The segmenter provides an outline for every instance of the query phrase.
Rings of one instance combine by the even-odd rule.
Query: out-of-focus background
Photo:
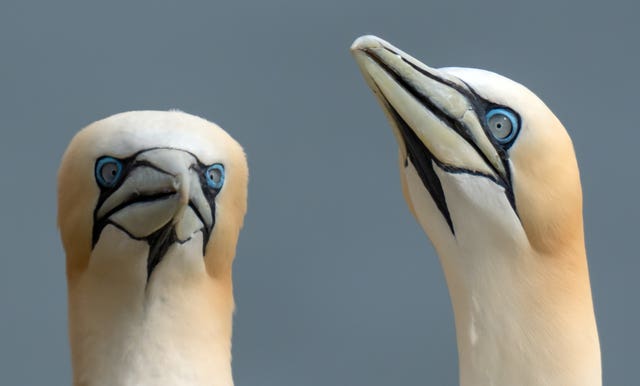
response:
[[[251,171],[249,212],[240,242],[234,273],[237,306],[233,346],[236,385],[381,385],[457,385],[457,359],[452,312],[442,272],[431,245],[407,209],[400,191],[395,141],[390,129],[347,48],[361,34],[377,34],[432,66],[460,66],[490,69],[519,81],[537,93],[562,120],[572,136],[580,163],[585,199],[586,232],[593,291],[602,346],[605,384],[630,386],[637,375],[640,320],[638,230],[639,217],[638,146],[639,35],[638,3],[618,0],[572,2],[540,1],[253,1],[112,1],[106,2],[5,0],[0,7],[0,160],[2,167],[0,198],[0,382],[4,385],[68,385],[71,378],[67,331],[64,259],[55,224],[56,171],[63,151],[75,132],[90,122],[125,110],[177,108],[218,122],[247,148]]]

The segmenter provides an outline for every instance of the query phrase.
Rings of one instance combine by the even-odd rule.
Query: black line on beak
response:
[[[400,76],[394,69],[389,66],[374,52],[367,49],[363,50],[367,56],[377,63],[396,83],[423,105],[445,124],[461,136],[475,151],[494,172],[498,178],[476,171],[459,168],[442,162],[431,153],[385,97],[383,92],[378,88],[378,93],[385,101],[386,105],[402,134],[413,164],[420,170],[416,164],[425,161],[418,161],[417,154],[411,154],[408,142],[418,141],[417,145],[411,145],[414,152],[422,146],[421,152],[428,153],[427,158],[449,173],[464,173],[486,177],[504,188],[506,197],[517,216],[518,215],[515,203],[515,196],[511,184],[511,171],[506,150],[496,142],[488,132],[486,126],[481,118],[491,109],[499,106],[481,97],[468,85],[463,86],[435,75],[413,63],[397,52],[385,46],[384,49],[399,57],[416,71],[425,76],[455,90],[467,99],[478,118],[487,138],[492,144],[501,159],[506,174],[504,178],[477,145],[471,132],[464,124],[436,106],[429,98],[423,95]],[[438,207],[447,220],[453,233],[453,227],[443,194],[440,198],[439,193],[442,189],[439,180],[433,171],[432,165],[428,162],[428,168],[424,168],[420,175],[425,185],[438,205]],[[433,181],[438,180],[437,184],[425,181]]]
[[[463,123],[451,116],[445,111],[436,106],[429,98],[423,95],[400,76],[394,69],[390,67],[377,55],[373,52],[366,50],[366,54],[380,66],[387,74],[393,78],[395,82],[424,106],[446,125],[452,129],[462,137],[476,152],[495,173],[497,176],[501,176],[499,172],[477,145],[471,132]],[[466,98],[472,106],[474,111],[478,117],[484,116],[488,108],[491,104],[485,101],[474,93],[456,84],[438,77],[420,68],[413,64],[391,49],[383,47],[388,51],[401,57],[403,61],[422,74],[442,84],[455,90]],[[503,160],[504,158],[504,149],[497,147],[496,149]]]

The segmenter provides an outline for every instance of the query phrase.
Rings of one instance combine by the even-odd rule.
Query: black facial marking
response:
[[[437,107],[428,97],[424,95],[410,84],[392,68],[385,64],[375,53],[367,52],[372,59],[393,78],[395,82],[422,104],[444,123],[465,139],[465,140],[485,162],[490,167],[498,174],[492,164],[476,144],[470,129],[455,117],[450,116],[449,113]],[[470,88],[465,88],[453,82],[440,78],[417,66],[403,58],[403,61],[422,74],[442,84],[455,89],[456,91],[465,96],[472,106],[478,117],[484,117],[487,111],[498,106],[485,100],[478,95]],[[508,155],[503,147],[495,141],[491,135],[487,136],[491,141],[507,168]],[[486,134],[489,134],[488,129],[481,118],[482,126]],[[388,51],[398,55],[396,52],[387,48]]]
[[[478,117],[486,136],[494,147],[502,162],[506,175],[505,180],[481,172],[463,169],[446,164],[435,158],[391,104],[378,88],[378,95],[383,98],[391,116],[402,135],[410,161],[415,167],[423,182],[439,209],[454,234],[454,229],[440,181],[433,169],[432,161],[449,173],[465,173],[484,177],[503,187],[507,198],[514,211],[518,216],[512,184],[508,148],[512,145],[515,139],[508,143],[502,145],[491,135],[484,119],[487,112],[495,108],[508,108],[486,100],[479,95],[469,85],[464,82],[464,86],[439,77],[403,57],[392,49],[385,47],[387,51],[400,56],[404,62],[423,75],[457,91],[467,99]],[[495,173],[499,177],[500,174],[476,144],[471,130],[462,122],[445,111],[439,108],[427,97],[414,87],[372,51],[365,50],[368,56],[378,64],[400,86],[422,104],[438,118],[462,137],[476,152]],[[518,124],[522,124],[520,116],[514,111]]]
[[[171,222],[169,222],[157,231],[147,237],[146,240],[149,245],[149,254],[147,262],[147,281],[148,281],[153,271],[163,258],[170,246],[174,244],[178,240],[175,228]]]
[[[203,229],[203,255],[205,251],[204,250],[208,240],[209,240],[210,234],[215,224],[215,206],[214,202],[216,197],[219,192],[219,189],[214,189],[209,187],[207,183],[205,173],[207,169],[208,165],[205,165],[199,162],[197,165],[191,167],[196,170],[199,177],[200,184],[203,190],[204,195],[206,199],[210,202],[212,222],[210,229]],[[205,222],[198,210],[196,210],[195,205],[191,202],[189,202],[189,206],[191,207],[198,217],[200,221],[204,224]]]
[[[93,214],[92,249],[96,245],[104,228],[108,225],[112,225],[125,233],[133,239],[146,241],[149,246],[149,254],[147,262],[147,282],[153,271],[162,260],[171,245],[178,243],[183,244],[191,239],[183,240],[178,239],[174,224],[170,221],[158,230],[150,235],[142,238],[134,236],[127,230],[109,219],[112,215],[126,207],[137,203],[154,201],[167,198],[178,193],[174,190],[161,191],[150,194],[133,193],[121,203],[98,219],[98,211],[109,197],[118,190],[136,168],[143,167],[149,167],[161,173],[172,174],[145,160],[137,160],[138,155],[153,150],[163,149],[183,151],[193,156],[195,162],[191,167],[198,175],[202,191],[209,204],[212,220],[209,226],[196,204],[190,200],[188,205],[204,226],[201,230],[203,237],[203,256],[206,251],[206,247],[215,224],[215,198],[221,189],[211,188],[207,183],[204,174],[209,165],[203,164],[194,154],[184,150],[167,147],[155,147],[139,151],[126,158],[118,159],[122,164],[121,178],[113,187],[105,187],[98,184],[100,192]]]
[[[445,219],[452,233],[455,235],[455,229],[450,215],[441,183],[433,167],[432,162],[436,159],[408,125],[401,117],[399,113],[387,102],[388,107],[394,120],[399,128],[405,144],[406,150],[411,162],[414,166],[424,185],[429,192],[439,210]],[[408,161],[406,158],[404,166],[408,166]]]

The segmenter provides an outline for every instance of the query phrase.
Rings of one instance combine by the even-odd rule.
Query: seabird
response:
[[[536,385],[579,386],[601,386],[601,364],[599,343],[592,301],[584,241],[581,188],[578,167],[571,139],[560,122],[542,101],[524,86],[492,72],[467,68],[431,68],[383,40],[373,36],[363,36],[353,43],[351,50],[368,84],[375,94],[391,125],[399,146],[399,164],[402,189],[409,208],[431,241],[440,258],[454,309],[461,385],[528,386]]]
[[[74,385],[109,386],[172,386],[233,385],[230,360],[233,301],[231,270],[238,236],[246,209],[248,169],[244,153],[240,145],[218,126],[198,117],[177,111],[140,111],[118,114],[89,125],[74,137],[64,155],[58,176],[58,223],[65,252],[68,285],[69,325]]]

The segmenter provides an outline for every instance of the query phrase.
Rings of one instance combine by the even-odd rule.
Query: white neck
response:
[[[495,252],[489,255],[479,253],[457,256],[442,256],[455,315],[460,367],[460,382],[462,386],[481,385],[523,385],[592,386],[601,385],[599,345],[589,286],[574,285],[572,276],[587,274],[586,267],[569,266],[559,267],[550,271],[548,267],[541,267],[540,259],[553,260],[555,256],[534,256],[523,253],[510,255]],[[452,260],[476,261],[473,275],[454,271]],[[491,260],[494,264],[483,263]]]
[[[201,251],[201,241],[195,238],[184,245],[174,244],[154,271],[147,285],[146,276],[147,246],[145,242],[130,240],[119,243],[97,243],[86,270],[78,279],[69,281],[69,302],[70,334],[75,385],[105,386],[109,385],[130,386],[206,385],[233,386],[230,362],[230,341],[233,304],[230,272],[228,277],[213,279],[206,271]],[[115,228],[106,227],[101,238],[115,239]]]
[[[488,212],[513,213],[500,188],[487,179],[464,174],[452,175],[437,169],[448,202],[452,219],[456,229],[455,237],[451,235],[449,228],[410,164],[406,171],[407,192],[418,220],[433,242],[442,263],[454,309],[459,358],[460,384],[464,386],[597,386],[601,385],[600,351],[591,295],[583,240],[567,240],[570,246],[556,256],[538,254],[530,248],[525,234],[516,216],[492,217]]]

